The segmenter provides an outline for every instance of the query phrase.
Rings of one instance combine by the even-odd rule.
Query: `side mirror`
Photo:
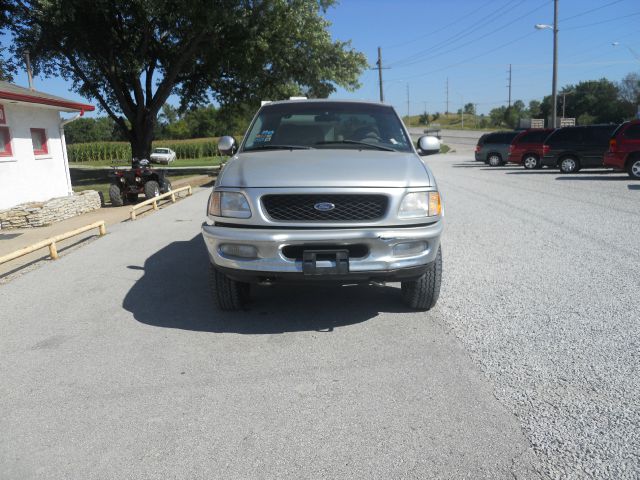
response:
[[[418,148],[418,153],[421,155],[431,155],[439,153],[441,147],[440,140],[434,136],[427,135],[419,137],[417,144]]]
[[[238,147],[236,141],[233,137],[229,136],[222,136],[219,140],[218,145],[218,149],[220,154],[224,156],[231,156],[236,152]]]

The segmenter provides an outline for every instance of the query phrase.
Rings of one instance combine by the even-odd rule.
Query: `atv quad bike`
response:
[[[153,169],[149,165],[149,161],[145,159],[140,160],[133,158],[131,169],[117,169],[116,167],[111,175],[112,181],[109,190],[110,201],[113,206],[120,206],[124,205],[125,201],[129,203],[136,203],[139,194],[143,193],[147,199],[158,196],[171,190],[171,183],[166,175],[166,171]]]

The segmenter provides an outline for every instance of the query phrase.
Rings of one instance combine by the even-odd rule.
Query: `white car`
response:
[[[176,160],[176,153],[172,150],[168,148],[155,148],[150,156],[150,159],[152,163],[164,164],[168,164]]]

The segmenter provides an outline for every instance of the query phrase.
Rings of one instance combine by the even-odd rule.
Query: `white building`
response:
[[[0,81],[0,210],[6,209],[21,203],[43,201],[72,194],[63,126],[65,122],[61,119],[60,112],[79,112],[80,116],[86,111],[93,111],[94,107]]]

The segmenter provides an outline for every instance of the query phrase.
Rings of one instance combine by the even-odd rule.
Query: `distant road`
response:
[[[443,143],[459,151],[467,151],[473,149],[481,135],[488,133],[484,131],[466,130],[448,130],[442,129],[440,133]],[[413,135],[418,136],[424,133],[425,127],[411,127],[407,130]]]

